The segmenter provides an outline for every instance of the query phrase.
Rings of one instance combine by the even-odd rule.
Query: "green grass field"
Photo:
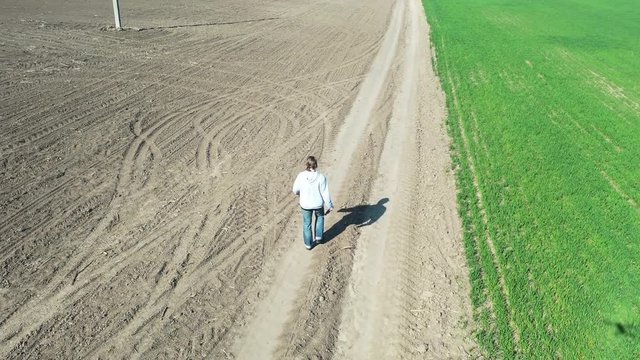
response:
[[[448,126],[452,139],[459,192],[459,206],[463,220],[477,330],[477,339],[488,358],[640,359],[640,4],[635,0],[533,1],[423,0],[437,53],[436,67],[447,95],[449,111]]]

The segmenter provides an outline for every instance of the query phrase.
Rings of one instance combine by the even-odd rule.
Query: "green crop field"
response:
[[[459,190],[459,206],[464,226],[478,342],[488,358],[640,359],[640,3],[636,0],[506,0],[423,0],[437,53],[436,66],[447,95],[449,111],[448,128],[451,136]]]

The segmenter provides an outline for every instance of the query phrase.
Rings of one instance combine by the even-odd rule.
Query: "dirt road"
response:
[[[125,25],[140,29],[121,32],[100,30],[112,21],[109,7],[99,0],[35,2],[7,1],[0,10],[0,160],[0,358],[10,358],[291,358],[460,358],[472,351],[468,284],[444,120],[446,116],[444,98],[432,68],[427,24],[419,1],[191,1],[186,5],[147,1],[122,5]],[[318,155],[322,171],[328,176],[338,210],[327,218],[327,242],[308,253],[302,245],[297,200],[290,192],[291,182],[307,154]]]

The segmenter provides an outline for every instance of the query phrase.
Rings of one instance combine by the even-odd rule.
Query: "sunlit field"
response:
[[[490,358],[560,358],[569,359],[638,358],[640,354],[640,11],[637,1],[605,0],[567,1],[456,1],[424,0],[437,54],[437,69],[447,94],[449,111],[448,127],[453,140],[459,191],[459,205],[464,224],[478,342]]]

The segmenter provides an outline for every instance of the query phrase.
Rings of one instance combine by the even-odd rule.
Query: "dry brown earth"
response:
[[[461,358],[473,353],[467,277],[444,121],[444,99],[432,67],[425,16],[418,0],[274,1],[121,1],[125,26],[138,28],[119,32],[102,29],[112,23],[110,1],[7,0],[0,7],[0,358],[381,358]],[[328,242],[307,253],[302,246],[298,208],[289,186],[307,154],[318,154],[323,171],[328,175],[338,210],[327,218]]]

